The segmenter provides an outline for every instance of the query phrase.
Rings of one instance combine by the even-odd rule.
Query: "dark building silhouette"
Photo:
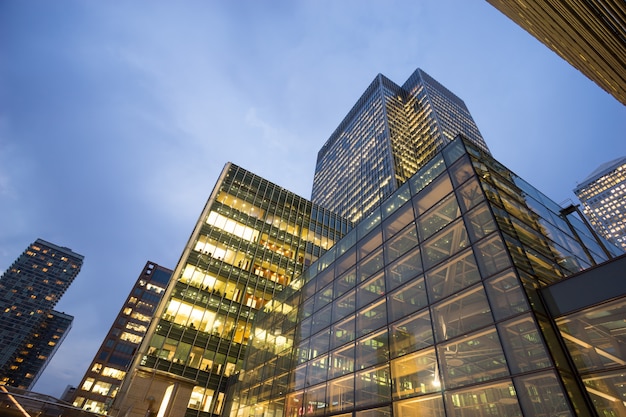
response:
[[[0,278],[0,384],[28,389],[32,387],[70,328],[73,317],[52,310],[79,272],[84,258],[67,247],[61,247],[38,238],[18,258]]]

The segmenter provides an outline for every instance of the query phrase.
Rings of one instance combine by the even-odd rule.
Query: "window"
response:
[[[391,368],[393,379],[394,399],[398,399],[416,396],[441,390],[441,382],[434,348],[431,348],[403,356],[391,362]]]

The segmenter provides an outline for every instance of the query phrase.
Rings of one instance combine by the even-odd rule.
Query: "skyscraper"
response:
[[[59,312],[53,310],[45,317],[29,342],[24,344],[19,355],[10,367],[5,377],[11,386],[26,389],[30,389],[35,386],[39,378],[69,332],[73,322],[74,317],[65,313]]]
[[[312,203],[230,163],[225,167],[185,249],[154,320],[116,398],[111,414],[115,416],[180,416],[285,417],[464,416],[589,416],[606,411],[619,416],[620,408],[605,404],[596,409],[597,398],[619,398],[600,384],[587,385],[566,344],[547,312],[539,290],[618,255],[619,250],[593,233],[571,210],[561,207],[492,158],[463,102],[419,69],[401,88],[379,75],[319,153],[313,194],[320,204]],[[611,376],[623,370],[626,356],[614,349]],[[587,377],[605,370],[602,363]]]
[[[172,271],[152,262],[147,262],[132,288],[128,296],[78,387],[73,393],[70,400],[74,406],[99,414],[106,414],[114,399],[136,351],[142,341],[171,277]]]
[[[626,157],[622,157],[603,164],[596,169],[575,188],[574,192],[583,205],[583,212],[597,231],[603,236],[626,251]]]
[[[447,417],[518,416],[529,417],[623,415],[623,397],[613,391],[625,369],[623,301],[613,309],[610,323],[598,320],[598,330],[587,339],[602,343],[597,362],[573,362],[548,317],[539,290],[619,254],[619,250],[607,243],[608,255],[583,223],[491,157],[472,141],[457,137],[315,263],[256,318],[244,372],[229,394],[233,416],[313,417],[332,416],[398,416]],[[594,322],[576,317],[585,328],[568,329],[567,317],[561,320],[563,334],[577,358],[591,357],[595,346],[569,336],[594,331]],[[593,371],[584,383],[578,371],[589,372],[591,364]],[[608,383],[598,381],[604,371],[610,371]],[[616,332],[603,333],[607,325]]]
[[[30,388],[55,350],[46,353],[37,349],[44,344],[52,347],[58,344],[70,326],[71,317],[64,314],[53,312],[53,308],[77,275],[82,265],[83,257],[70,249],[37,239],[20,256],[0,278],[0,384]]]
[[[161,416],[205,416],[222,413],[228,377],[240,370],[251,331],[252,322],[259,310],[273,305],[275,296],[351,228],[350,223],[298,196],[229,162],[224,168],[173,273],[173,277],[133,364],[129,369],[112,407],[111,414],[118,416],[145,416],[151,413]]]
[[[512,0],[486,0],[491,4],[573,66],[626,106],[626,3],[622,0],[545,1],[533,0],[516,1]]]
[[[459,134],[463,134],[488,153],[488,148],[463,101],[423,71],[418,68],[401,87],[381,74],[377,76],[320,150],[318,154],[312,191],[312,201],[354,222],[363,218],[427,162],[446,144]]]

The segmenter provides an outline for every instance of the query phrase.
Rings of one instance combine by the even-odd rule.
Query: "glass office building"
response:
[[[418,68],[401,87],[381,74],[376,77],[318,153],[311,198],[312,201],[354,222],[358,221],[374,210],[379,203],[391,194],[458,134],[463,134],[488,153],[487,147],[476,125],[463,101],[423,71]]]
[[[313,262],[351,228],[350,223],[309,201],[239,167],[229,163],[225,167],[197,223],[172,277],[171,281],[133,364],[129,370],[113,404],[111,414],[121,416],[208,416],[221,414],[224,408],[225,392],[228,378],[240,370],[251,333],[252,321],[260,309],[272,305],[276,294],[301,274],[305,267]]]
[[[77,388],[69,400],[75,406],[99,414],[107,414],[131,363],[135,353],[147,331],[155,312],[169,282],[173,271],[149,261],[145,265],[141,273],[137,279],[105,338]]]
[[[595,237],[586,225],[492,158],[473,141],[457,137],[320,258],[258,315],[243,372],[229,394],[231,417],[270,416],[276,417],[325,416],[358,417],[389,416],[458,417],[507,416],[595,416],[593,402],[545,306],[538,290],[620,254],[619,249]],[[626,359],[620,352],[618,362]]]
[[[20,388],[30,389],[41,373],[70,327],[72,317],[62,313],[54,312],[53,308],[79,273],[84,257],[68,248],[59,246],[38,238],[17,259],[0,278],[0,385],[8,385]]]
[[[626,3],[622,0],[591,0],[560,2],[556,1],[527,0],[523,1],[505,0],[486,0],[492,5],[594,82],[626,106]]]
[[[626,269],[626,254],[612,261],[595,267],[541,290],[550,314],[553,318],[582,383],[592,402],[593,407],[599,416],[626,416],[626,281],[623,276]]]
[[[626,251],[626,157],[622,157],[603,164],[595,170],[575,188],[574,192],[583,205],[583,213],[599,233]]]

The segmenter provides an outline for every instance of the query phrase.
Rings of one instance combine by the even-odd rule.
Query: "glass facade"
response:
[[[508,0],[488,0],[488,2],[553,51],[626,106],[626,44],[624,40],[624,29],[626,22],[626,6],[622,0],[603,0],[567,2],[559,5],[538,0],[525,0],[524,2]]]
[[[77,388],[74,392],[70,401],[76,407],[99,414],[106,415],[117,393],[131,363],[134,355],[147,331],[159,303],[171,278],[172,271],[152,262],[147,262],[135,283],[109,331]]]
[[[71,325],[72,317],[52,310],[79,272],[84,258],[67,247],[61,247],[41,239],[36,239],[19,257],[0,278],[0,385],[8,385],[27,389],[31,388],[43,370]]]
[[[626,270],[626,254],[609,262],[588,270],[541,290],[541,294],[546,302],[547,310],[554,321],[578,376],[579,381],[588,395],[589,401],[599,416],[626,416],[626,387],[625,383],[626,367],[626,282],[623,278]]]
[[[418,68],[401,87],[384,76],[379,74],[318,153],[312,193],[312,201],[354,222],[358,221],[373,211],[379,204],[433,157],[441,148],[459,134],[463,134],[488,153],[487,147],[464,102],[423,71]]]
[[[574,192],[583,205],[583,213],[589,220],[594,228],[603,236],[626,251],[626,156],[602,165],[575,188]]]
[[[205,416],[221,414],[224,408],[226,384],[230,376],[241,370],[246,346],[251,337],[252,321],[261,308],[279,308],[274,296],[297,278],[307,265],[311,265],[352,227],[349,222],[312,203],[233,164],[227,164],[203,211],[175,270],[170,284],[136,358],[114,402],[112,414],[138,416],[154,413],[158,415]],[[275,342],[278,347],[293,342],[293,338],[277,337]]]
[[[569,214],[492,158],[485,150],[471,141],[458,136],[300,276],[257,315],[244,369],[229,393],[231,416],[448,416],[585,416],[593,414],[582,385],[575,383],[576,372],[544,309],[538,290],[593,265],[606,261],[611,253],[606,253],[583,222]],[[615,255],[620,250],[605,243]]]

